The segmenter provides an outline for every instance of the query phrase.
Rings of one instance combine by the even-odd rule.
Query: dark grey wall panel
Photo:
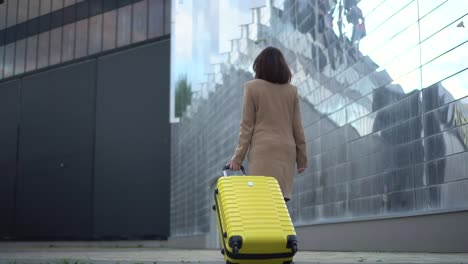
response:
[[[91,236],[91,219],[92,179],[95,97],[95,61],[89,61],[23,78],[22,99],[22,120],[20,136],[20,161],[18,181],[16,228],[17,237],[49,237],[65,237],[82,238]]]
[[[7,237],[12,235],[14,207],[14,183],[16,175],[17,134],[17,130],[19,121],[19,81],[12,81],[7,83],[0,85],[0,210],[2,217],[0,217],[0,237]]]
[[[170,137],[169,114],[169,75],[170,42],[167,40],[103,57],[98,62],[98,77],[96,135],[95,180],[95,234],[99,237],[167,236],[169,232],[169,184],[170,178],[169,169]]]

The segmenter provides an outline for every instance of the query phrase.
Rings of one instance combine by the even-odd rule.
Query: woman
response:
[[[238,142],[234,155],[228,164],[232,170],[239,170],[249,148],[248,159],[250,174],[257,175],[274,176],[278,181],[285,201],[290,201],[296,164],[298,174],[302,173],[308,166],[304,133],[301,119],[297,89],[291,83],[291,72],[280,50],[273,47],[268,47],[261,52],[255,60],[253,67],[255,74],[255,79],[246,83],[244,88],[243,111]]]

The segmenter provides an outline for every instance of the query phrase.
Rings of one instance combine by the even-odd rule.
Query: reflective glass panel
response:
[[[55,11],[63,8],[64,2],[64,0],[52,0],[52,11]]]
[[[420,1],[418,2],[419,12],[419,16],[422,18],[428,14],[429,13],[440,7],[441,5],[445,4],[445,3],[450,0],[432,0],[428,1]]]
[[[23,73],[25,70],[25,66],[26,46],[26,39],[24,39],[16,42],[15,59],[15,71],[14,73],[15,75]]]
[[[14,69],[15,43],[12,43],[5,46],[4,65],[4,78],[12,76],[14,73]]]
[[[4,29],[6,26],[6,18],[7,20],[6,12],[7,12],[6,8],[6,4],[2,4],[1,6],[0,4],[0,30]]]
[[[147,25],[148,21],[147,12],[148,4],[147,0],[145,0],[134,4],[133,7],[133,20],[132,39],[132,43],[139,42],[147,39]]]
[[[149,5],[148,26],[149,24],[148,31],[148,37],[150,38],[157,37],[163,35],[164,17],[163,13],[164,9],[163,0],[149,0]]]
[[[369,52],[378,48],[384,46],[388,54],[393,54],[393,49],[405,50],[411,47],[414,43],[418,41],[418,35],[416,30],[412,30],[413,34],[409,35],[405,35],[409,38],[401,39],[401,41],[392,43],[395,45],[386,45],[387,41],[391,40],[397,36],[403,31],[417,22],[417,8],[416,1],[414,1],[385,21],[373,21],[369,19],[366,20],[366,29],[372,25],[381,22],[385,22],[374,31],[367,33],[369,34],[360,41],[360,49],[364,52]],[[372,19],[380,19],[380,16],[376,16]],[[391,0],[389,4],[394,4]],[[381,8],[376,11],[380,12]],[[398,3],[402,1],[394,1]]]
[[[430,85],[440,81],[445,78],[462,70],[468,68],[468,41],[466,43],[460,46],[425,65],[422,68],[422,79],[423,87],[426,87]]]
[[[68,24],[63,27],[63,36],[62,57],[62,61],[68,61],[73,59],[74,57],[75,34],[75,29],[76,23],[70,23],[72,24]]]
[[[216,176],[216,160],[230,159],[236,142],[239,126],[222,120],[241,120],[242,85],[253,78],[252,63],[263,48],[272,45],[281,49],[293,73],[292,83],[299,88],[302,119],[306,136],[310,169],[307,173],[295,178],[293,198],[289,206],[294,222],[302,225],[327,222],[367,219],[371,216],[383,217],[400,216],[454,209],[446,201],[467,207],[462,187],[449,194],[449,183],[468,179],[467,167],[455,165],[468,159],[468,87],[468,52],[465,48],[467,38],[461,21],[466,21],[466,2],[458,0],[395,0],[297,1],[283,0],[263,1],[264,8],[249,6],[250,10],[242,10],[242,1],[219,0],[214,2],[198,1],[173,1],[172,64],[171,87],[175,90],[182,75],[191,85],[194,97],[191,105],[182,117],[173,121],[178,123],[177,130],[172,131],[172,160],[176,165],[187,161],[204,165],[206,171]],[[171,233],[194,233],[206,227],[186,221],[198,212],[174,208],[170,211],[175,220],[171,226]],[[186,168],[174,168],[170,177],[178,183],[194,180],[185,178]],[[190,206],[176,190],[170,199],[173,204]],[[208,158],[200,163],[193,156],[206,154],[220,158]],[[210,124],[224,124],[218,134],[210,130]],[[218,142],[219,133],[223,134],[218,143],[204,145],[203,141]],[[149,5],[162,2],[148,0]],[[240,24],[241,16],[249,18]],[[232,144],[231,149],[226,150],[226,144]],[[149,22],[149,33],[154,24]]]
[[[76,30],[75,51],[75,58],[79,58],[83,57],[87,55],[88,45],[88,19],[84,19],[76,23]]]
[[[49,32],[44,32],[39,35],[38,54],[38,68],[42,68],[48,66],[49,64],[49,44],[50,36]]]
[[[117,34],[116,33],[117,15],[116,11],[108,11],[110,12],[106,12],[103,16],[103,50],[108,50],[116,47],[116,38]]]
[[[376,49],[369,53],[366,53],[366,49],[362,48],[361,51],[364,54],[368,55],[372,60],[380,65],[383,65],[388,62],[392,60],[396,57],[410,50],[415,48],[419,42],[418,34],[419,32],[419,28],[417,22],[411,26],[403,31],[399,33],[384,43],[381,48]]]
[[[91,18],[90,19],[90,27],[89,48],[89,54],[93,54],[101,51],[102,43],[102,35],[103,21],[103,17],[102,15],[98,15]]]
[[[449,0],[420,20],[420,36],[422,41],[429,37],[453,22],[466,14],[466,1],[462,0]]]
[[[468,79],[468,70],[464,70],[463,72],[458,73],[455,75],[440,82],[441,86],[446,91],[440,95],[448,98],[447,99],[449,98],[458,99],[468,96],[468,85],[467,87]]]
[[[4,78],[3,77],[4,71],[4,58],[5,46],[0,46],[0,79]]]
[[[30,0],[29,3],[28,19],[32,19],[38,17],[39,15],[40,9],[40,5],[41,1],[39,0]]]
[[[18,0],[18,12],[17,23],[21,23],[26,21],[28,18],[28,8],[29,0]],[[31,0],[33,1],[35,0]]]
[[[132,18],[131,10],[131,6],[124,6],[126,7],[119,8],[118,11],[117,32],[117,45],[118,47],[130,44],[131,40],[131,16]]]
[[[32,36],[27,39],[27,43],[26,62],[26,71],[28,71],[35,70],[37,65],[37,55],[38,41],[38,37],[36,36]]]
[[[170,34],[171,30],[171,0],[163,0],[165,1],[164,6],[164,23],[165,27],[164,30],[164,34]]]
[[[72,5],[76,3],[76,0],[64,0],[64,7],[66,7]]]
[[[17,22],[17,12],[18,12],[17,8],[18,4],[18,0],[8,0],[6,1],[7,7],[7,27],[10,27],[16,24]]]
[[[51,12],[51,0],[39,0],[41,1],[40,8],[40,15],[43,15]]]
[[[61,62],[61,58],[62,40],[62,27],[60,27],[55,29],[54,28],[51,32],[50,53],[50,62],[49,60],[50,65],[52,65],[57,64]]]
[[[468,17],[466,14],[462,19],[456,21],[444,29],[438,32],[422,42],[421,46],[422,64],[425,64],[439,56],[462,44],[468,40],[468,34],[465,34],[465,28],[456,26],[462,21]]]

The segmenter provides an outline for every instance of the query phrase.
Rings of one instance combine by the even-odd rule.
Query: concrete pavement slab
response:
[[[49,248],[44,247],[40,248],[28,247],[2,247],[0,250],[0,264],[34,264],[38,263],[63,264],[133,264],[137,263],[156,264],[195,263],[214,264],[224,264],[223,257],[218,250],[186,250],[162,248],[73,248],[67,247],[59,248],[55,247]],[[296,264],[325,263],[331,263],[335,264],[342,263],[372,263],[376,264],[391,263],[468,263],[468,254],[442,254],[420,253],[389,253],[367,252],[324,252],[300,251],[294,258]]]

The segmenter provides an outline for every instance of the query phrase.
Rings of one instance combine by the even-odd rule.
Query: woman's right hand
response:
[[[298,168],[297,171],[298,174],[302,174],[305,170],[305,168]]]
[[[241,164],[236,163],[232,161],[231,161],[225,165],[229,165],[230,169],[231,170],[236,171],[240,170]]]

